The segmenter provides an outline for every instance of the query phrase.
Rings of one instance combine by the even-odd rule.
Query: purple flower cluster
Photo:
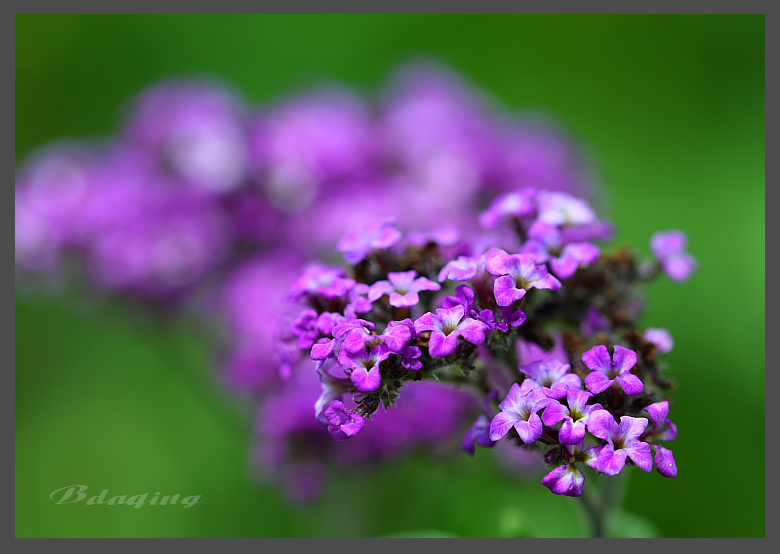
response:
[[[479,218],[487,232],[441,245],[433,238],[422,248],[405,239],[390,219],[382,219],[350,232],[338,246],[349,266],[310,265],[287,297],[298,305],[299,316],[288,329],[306,340],[298,343],[302,356],[312,359],[322,388],[314,414],[338,442],[353,439],[372,427],[372,417],[381,405],[388,409],[403,397],[407,384],[426,380],[470,389],[483,398],[481,411],[463,437],[462,448],[473,455],[477,445],[489,448],[507,437],[525,448],[539,451],[552,470],[541,482],[555,494],[581,496],[585,479],[580,463],[610,477],[619,474],[628,463],[650,472],[654,464],[662,475],[672,477],[678,471],[671,451],[653,441],[670,441],[676,437],[676,427],[668,420],[669,404],[663,397],[672,386],[663,377],[656,357],[671,350],[671,337],[665,329],[648,329],[641,335],[637,326],[639,285],[661,271],[648,272],[628,249],[606,254],[594,243],[612,236],[612,225],[599,219],[586,200],[559,192],[525,188],[497,198]],[[359,315],[354,302],[356,288],[368,293]],[[424,430],[432,414],[423,414],[417,423]],[[307,334],[300,334],[300,320],[307,320]],[[502,240],[501,227],[515,236]],[[503,396],[496,410],[491,405]]]
[[[635,325],[642,303],[633,285],[662,271],[680,281],[697,269],[680,231],[653,236],[653,269],[640,272],[631,251],[605,255],[596,243],[612,237],[613,225],[599,218],[586,200],[594,182],[567,134],[545,122],[514,116],[446,70],[426,63],[401,69],[376,102],[338,85],[307,91],[266,106],[251,107],[231,87],[211,81],[169,81],[150,87],[129,104],[121,130],[103,142],[58,143],[33,154],[17,171],[15,203],[16,267],[25,275],[59,276],[73,267],[100,290],[144,300],[151,307],[198,308],[205,319],[220,321],[217,344],[227,385],[258,400],[257,460],[306,499],[317,494],[329,465],[400,457],[419,447],[438,447],[453,441],[475,417],[461,444],[469,452],[515,435],[525,448],[547,446],[546,461],[559,465],[543,483],[559,495],[580,492],[584,479],[574,463],[594,464],[601,471],[634,460],[634,440],[649,445],[661,474],[677,474],[672,452],[654,441],[671,441],[677,433],[662,395],[669,387],[656,360],[673,346],[668,330],[650,328],[641,336]],[[623,424],[623,417],[643,418],[651,420],[635,438],[638,425]],[[610,426],[600,410],[613,416],[617,431]],[[339,252],[350,267],[333,264]]]

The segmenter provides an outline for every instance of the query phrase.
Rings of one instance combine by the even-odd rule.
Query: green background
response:
[[[763,536],[765,531],[764,281],[764,16],[693,16],[16,16],[15,117],[16,161],[55,138],[109,135],[118,127],[119,107],[144,86],[169,76],[211,74],[234,84],[252,104],[269,101],[327,78],[375,92],[398,64],[421,54],[441,59],[510,108],[540,110],[563,123],[588,146],[602,171],[620,244],[633,244],[647,254],[649,237],[656,230],[678,228],[685,230],[702,270],[684,285],[662,280],[652,286],[645,325],[668,327],[677,341],[668,359],[678,385],[671,414],[680,432],[673,446],[680,473],[675,480],[631,470],[624,506],[652,524],[624,515],[626,533],[671,536]],[[277,487],[252,480],[248,451],[252,413],[217,386],[208,350],[192,322],[157,323],[119,302],[96,302],[81,290],[65,298],[17,293],[15,308],[16,536],[374,536],[429,529],[461,536],[578,536],[585,532],[573,499],[556,497],[537,482],[525,483],[506,477],[486,450],[445,460],[422,458],[359,475],[335,474],[320,502],[304,507],[291,504]],[[157,492],[202,496],[193,508],[57,505],[48,498],[51,491],[72,484],[87,484],[91,493],[137,494]]]

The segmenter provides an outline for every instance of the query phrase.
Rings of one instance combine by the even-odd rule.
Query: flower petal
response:
[[[509,431],[518,421],[517,414],[501,411],[492,420],[490,425],[489,438],[493,441],[497,441],[504,437]]]

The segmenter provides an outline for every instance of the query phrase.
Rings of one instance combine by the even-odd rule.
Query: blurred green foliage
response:
[[[680,430],[674,449],[680,475],[674,480],[632,469],[625,501],[624,533],[670,536],[765,536],[764,309],[764,16],[54,16],[17,15],[15,43],[15,156],[18,163],[34,149],[59,138],[105,136],[117,129],[121,106],[142,87],[169,76],[211,74],[232,83],[253,103],[266,102],[329,78],[375,92],[398,64],[422,54],[445,62],[513,109],[543,111],[571,129],[589,148],[602,172],[619,244],[632,244],[647,254],[650,234],[659,229],[682,228],[702,270],[683,286],[665,280],[650,287],[646,325],[668,327],[675,338],[670,373],[678,383],[671,414]],[[290,503],[276,487],[253,480],[249,452],[253,413],[220,388],[209,352],[196,329],[187,323],[153,324],[118,303],[97,304],[19,294],[16,303],[16,483],[16,536],[377,536],[431,529],[459,536],[496,536],[515,532],[537,536],[581,536],[586,532],[574,499],[556,497],[537,482],[522,483],[503,474],[487,451],[446,460],[419,458],[361,475],[336,474],[320,503],[301,507]],[[85,483],[95,495],[107,487],[111,494],[201,494],[201,503],[191,508],[57,505],[48,498],[52,490]]]

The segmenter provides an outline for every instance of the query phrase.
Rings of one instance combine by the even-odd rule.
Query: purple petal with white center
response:
[[[566,396],[568,390],[572,389],[577,390],[581,389],[582,383],[580,377],[575,374],[568,374],[555,381],[546,393],[549,397],[558,399]]]
[[[609,379],[605,374],[597,370],[587,375],[585,379],[585,386],[591,393],[596,394],[600,393],[609,388],[612,384],[613,380]]]
[[[591,393],[585,391],[579,390],[579,387],[572,387],[567,392],[567,403],[570,409],[577,409],[581,411],[586,411],[586,405],[588,400],[592,397]],[[592,406],[600,406],[599,404],[595,404]]]
[[[646,418],[637,418],[629,416],[620,416],[620,422],[617,429],[613,435],[613,437],[618,436],[623,437],[628,439],[637,438],[645,431],[649,422]]]
[[[411,291],[405,294],[401,294],[394,291],[390,293],[389,300],[390,305],[399,308],[410,308],[417,305],[420,299],[417,291]]]
[[[551,268],[556,275],[562,279],[567,279],[575,274],[579,266],[579,262],[572,256],[565,253],[557,258],[553,258],[550,262]]]
[[[462,256],[447,263],[438,274],[438,279],[441,283],[446,279],[462,282],[471,280],[478,273],[478,263],[473,258]]]
[[[541,420],[536,413],[532,413],[529,417],[527,421],[522,420],[517,422],[514,426],[520,437],[526,444],[531,444],[537,441],[543,434],[543,425]]]
[[[359,392],[372,392],[377,390],[381,384],[381,378],[378,365],[367,371],[365,367],[360,366],[353,369],[350,378]]]
[[[619,373],[627,372],[635,366],[637,362],[637,354],[632,350],[631,350],[618,345],[614,346],[613,361],[612,366],[613,364],[614,369],[619,370]]]
[[[548,404],[543,414],[542,418],[545,425],[552,426],[567,418],[570,418],[569,408],[556,401],[555,401]]]
[[[450,333],[448,336],[441,332],[433,332],[429,340],[429,352],[432,357],[445,357],[449,356],[455,352],[457,348],[458,333]]]
[[[397,353],[401,353],[411,339],[412,335],[413,325],[410,331],[411,321],[408,319],[401,322],[391,321],[382,335],[385,344],[390,351]]]
[[[485,266],[487,271],[491,274],[497,276],[506,275],[510,275],[518,269],[519,265],[519,261],[516,257],[509,254],[505,251],[499,248],[493,247],[488,250],[485,254]]]
[[[603,440],[611,440],[611,438],[618,430],[618,425],[611,413],[605,410],[596,410],[591,413],[587,426],[588,430],[595,436]]]
[[[368,294],[368,300],[372,302],[376,301],[383,296],[391,293],[394,289],[393,285],[387,281],[378,281],[370,286]]]
[[[612,367],[612,360],[605,345],[598,345],[582,354],[582,361],[591,371],[601,371],[605,373]]]
[[[490,440],[497,441],[504,437],[509,431],[519,420],[518,414],[501,411],[491,420],[489,435]]]
[[[460,322],[457,332],[461,336],[466,340],[476,345],[482,345],[485,341],[486,328],[485,324],[477,320],[470,318],[466,318]]]
[[[495,280],[494,285],[494,294],[498,305],[502,307],[510,306],[525,296],[526,290],[517,288],[515,280],[511,275],[502,275]]]
[[[636,441],[634,444],[628,445],[623,449],[636,465],[645,471],[652,472],[653,462],[650,445],[646,442]]]
[[[571,497],[579,497],[582,493],[584,482],[584,474],[572,464],[565,464],[554,469],[542,479],[542,484],[548,488],[555,494]]]
[[[418,318],[414,323],[414,327],[415,331],[418,335],[425,331],[432,331],[436,328],[436,324],[439,320],[439,317],[435,314],[431,312],[427,312]]]
[[[612,444],[606,444],[601,450],[596,461],[596,468],[602,473],[612,476],[619,474],[625,465],[627,456],[627,452],[623,449],[615,450]]]

